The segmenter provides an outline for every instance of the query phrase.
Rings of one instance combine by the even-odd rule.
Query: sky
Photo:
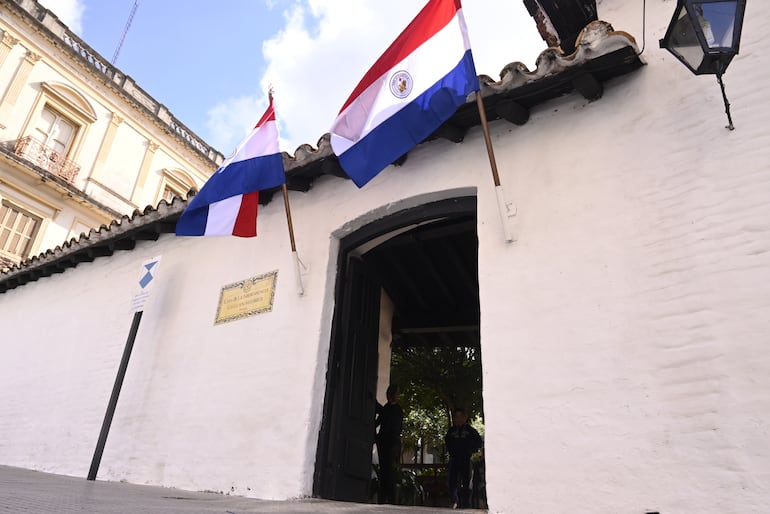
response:
[[[247,134],[267,107],[267,89],[272,84],[281,136],[281,149],[293,155],[297,147],[305,143],[315,147],[320,137],[328,131],[341,106],[370,67],[426,3],[422,0],[183,0],[139,0],[128,30],[125,30],[136,0],[38,0],[101,56],[134,79],[137,84],[205,142],[227,156]],[[521,0],[464,0],[463,9],[477,71],[499,81],[501,69],[510,62],[519,61],[534,71],[536,57],[547,48]]]

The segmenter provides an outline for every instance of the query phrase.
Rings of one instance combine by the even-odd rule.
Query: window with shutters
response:
[[[68,182],[74,184],[80,171],[78,161],[79,155],[89,128],[97,119],[96,114],[89,100],[75,89],[67,85],[41,82],[38,97],[33,107],[26,125],[21,132],[22,136],[16,143],[15,153]]]
[[[32,134],[18,140],[14,150],[16,154],[71,183],[73,183],[80,169],[79,165],[68,157],[80,127],[67,117],[52,108],[45,106],[33,127]]]
[[[59,113],[46,106],[43,110],[34,131],[35,138],[44,145],[51,155],[52,160],[57,158],[53,155],[63,158],[66,157],[76,133],[76,125],[71,121]]]
[[[41,224],[40,218],[21,208],[4,200],[0,204],[0,253],[18,262],[28,257]]]

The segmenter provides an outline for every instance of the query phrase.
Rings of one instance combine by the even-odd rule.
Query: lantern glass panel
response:
[[[670,49],[682,58],[693,70],[697,70],[704,57],[704,54],[697,35],[686,10],[682,8],[679,13],[671,32],[669,41]]]
[[[693,2],[693,6],[695,10],[695,15],[702,29],[707,44],[709,48],[729,48],[734,46],[733,37],[733,29],[735,22],[737,7],[737,1],[724,1],[722,2]]]

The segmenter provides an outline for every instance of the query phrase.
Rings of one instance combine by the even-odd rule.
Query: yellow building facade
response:
[[[50,11],[34,0],[14,0],[0,4],[0,192],[0,269],[10,267],[124,215],[178,195],[184,197],[191,188],[199,188],[224,159],[222,154],[205,143],[129,77],[92,49],[72,32]]]

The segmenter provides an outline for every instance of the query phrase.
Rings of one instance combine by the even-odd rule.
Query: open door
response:
[[[372,472],[372,452],[375,429],[374,425],[376,400],[378,331],[380,304],[380,286],[360,258],[350,256],[347,261],[342,296],[340,300],[341,313],[335,325],[327,379],[327,390],[318,456],[321,467],[317,465],[316,494],[328,499],[361,502],[368,502]]]
[[[372,457],[377,384],[380,305],[381,291],[385,291],[394,303],[393,335],[400,345],[435,346],[479,347],[478,241],[476,231],[476,197],[466,196],[432,202],[407,209],[372,222],[341,239],[324,404],[316,458],[313,493],[317,497],[366,503],[371,500]]]

